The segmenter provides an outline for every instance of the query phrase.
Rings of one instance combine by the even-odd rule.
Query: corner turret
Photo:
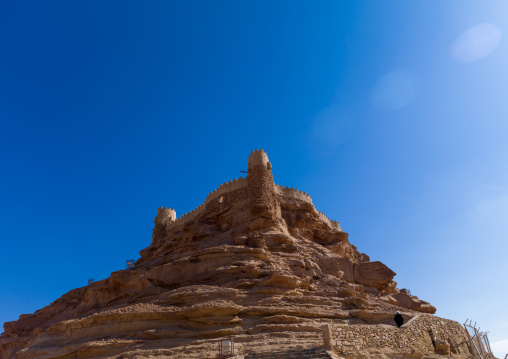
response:
[[[155,217],[154,222],[156,224],[160,224],[164,225],[175,221],[176,219],[176,211],[172,209],[165,207],[160,207],[157,212],[157,216]]]

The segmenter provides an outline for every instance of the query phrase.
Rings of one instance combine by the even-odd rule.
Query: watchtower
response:
[[[172,209],[165,207],[160,207],[159,209],[158,207],[157,215],[154,220],[154,223],[158,224],[162,224],[164,225],[175,221],[176,219],[176,211]]]
[[[272,167],[267,155],[265,151],[256,149],[249,154],[248,165],[247,185],[251,214],[260,217],[264,217],[264,219],[274,221],[281,217],[281,212],[280,205],[277,198],[273,176],[271,171]]]
[[[249,172],[255,168],[255,167],[260,165],[265,166],[267,170],[271,170],[272,167],[269,161],[267,154],[263,149],[259,150],[255,149],[257,150],[252,151],[248,158],[248,166],[247,168]]]

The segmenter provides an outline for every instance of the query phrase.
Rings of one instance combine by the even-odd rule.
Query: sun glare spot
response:
[[[334,105],[331,105],[315,115],[312,121],[308,138],[309,143],[315,155],[326,156],[343,143],[347,142],[351,135],[353,124],[352,119],[349,113],[346,109],[340,108]]]
[[[386,110],[396,110],[404,107],[410,104],[413,100],[418,88],[419,79],[417,74],[410,71],[396,70],[386,74],[379,79],[373,89],[371,99],[372,104],[376,107]]]
[[[488,55],[494,51],[500,43],[501,37],[500,30],[495,25],[489,24],[480,24],[467,30],[460,35],[452,45],[450,51],[452,58],[459,62],[470,63],[478,60]]]
[[[318,142],[332,146],[338,145],[346,141],[350,134],[351,121],[350,117],[346,111],[337,107],[332,105],[316,115],[312,124],[312,135]]]

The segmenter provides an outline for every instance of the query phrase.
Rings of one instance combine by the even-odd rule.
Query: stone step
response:
[[[324,348],[313,348],[309,349],[294,349],[281,352],[261,353],[250,353],[245,356],[245,359],[334,359],[326,351]]]

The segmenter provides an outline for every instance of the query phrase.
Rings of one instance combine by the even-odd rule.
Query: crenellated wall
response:
[[[172,209],[165,207],[159,207],[158,210],[157,215],[154,220],[154,223],[159,224],[166,225],[176,220],[176,211]]]
[[[248,168],[247,166],[248,171],[252,170],[255,166],[261,166],[259,165],[265,166],[269,170],[272,168],[270,163],[266,152],[262,149],[261,150],[255,149],[250,154],[248,160]]]
[[[245,178],[240,177],[239,179],[235,179],[231,181],[226,182],[222,184],[215,190],[209,193],[207,197],[203,203],[191,211],[186,213],[179,217],[174,220],[167,221],[165,222],[167,230],[172,230],[182,226],[196,219],[200,215],[205,211],[206,205],[215,199],[225,194],[246,186],[247,182],[246,182]],[[161,211],[162,207],[158,211],[158,216]],[[175,214],[176,218],[176,211],[172,210]]]
[[[447,349],[455,354],[469,355],[469,352],[465,330],[460,323],[428,314],[418,314],[401,327],[382,325],[331,325],[332,345],[336,353],[352,353],[360,350],[379,349],[385,348],[402,352],[430,353],[439,352],[444,354]]]
[[[342,231],[340,225],[337,221],[331,220],[323,213],[319,211],[315,208],[313,204],[312,199],[308,194],[292,187],[286,187],[276,184],[276,191],[283,197],[295,199],[303,201],[308,203],[313,206],[320,219],[321,220],[326,223],[332,228],[337,230]]]
[[[228,192],[231,192],[247,185],[247,182],[245,178],[240,177],[239,179],[234,178],[236,179],[233,180],[220,185],[218,188],[213,191],[209,193],[205,201],[205,203],[206,203]]]
[[[159,208],[157,216],[154,221],[157,224],[165,226],[165,230],[174,231],[179,229],[192,221],[196,220],[205,210],[208,204],[224,195],[248,186],[247,178],[241,178],[223,183],[216,189],[209,193],[204,202],[193,210],[184,214],[176,219],[176,213],[173,209],[163,208]],[[284,201],[284,198],[294,199],[308,203],[313,207],[320,219],[334,229],[341,230],[339,223],[331,220],[322,213],[316,210],[312,202],[310,195],[297,189],[290,187],[275,185],[275,194],[280,196],[281,200]],[[264,165],[270,172],[271,166],[265,151],[256,149],[249,154],[248,168],[250,172],[257,166]]]
[[[316,210],[320,219],[324,222],[328,224],[331,228],[338,229],[336,230],[342,231],[342,230],[338,221],[330,220],[325,214],[321,212]]]
[[[285,197],[297,199],[303,201],[304,201],[313,205],[311,197],[306,193],[292,187],[286,187],[276,184],[275,188],[276,188],[277,193]]]

